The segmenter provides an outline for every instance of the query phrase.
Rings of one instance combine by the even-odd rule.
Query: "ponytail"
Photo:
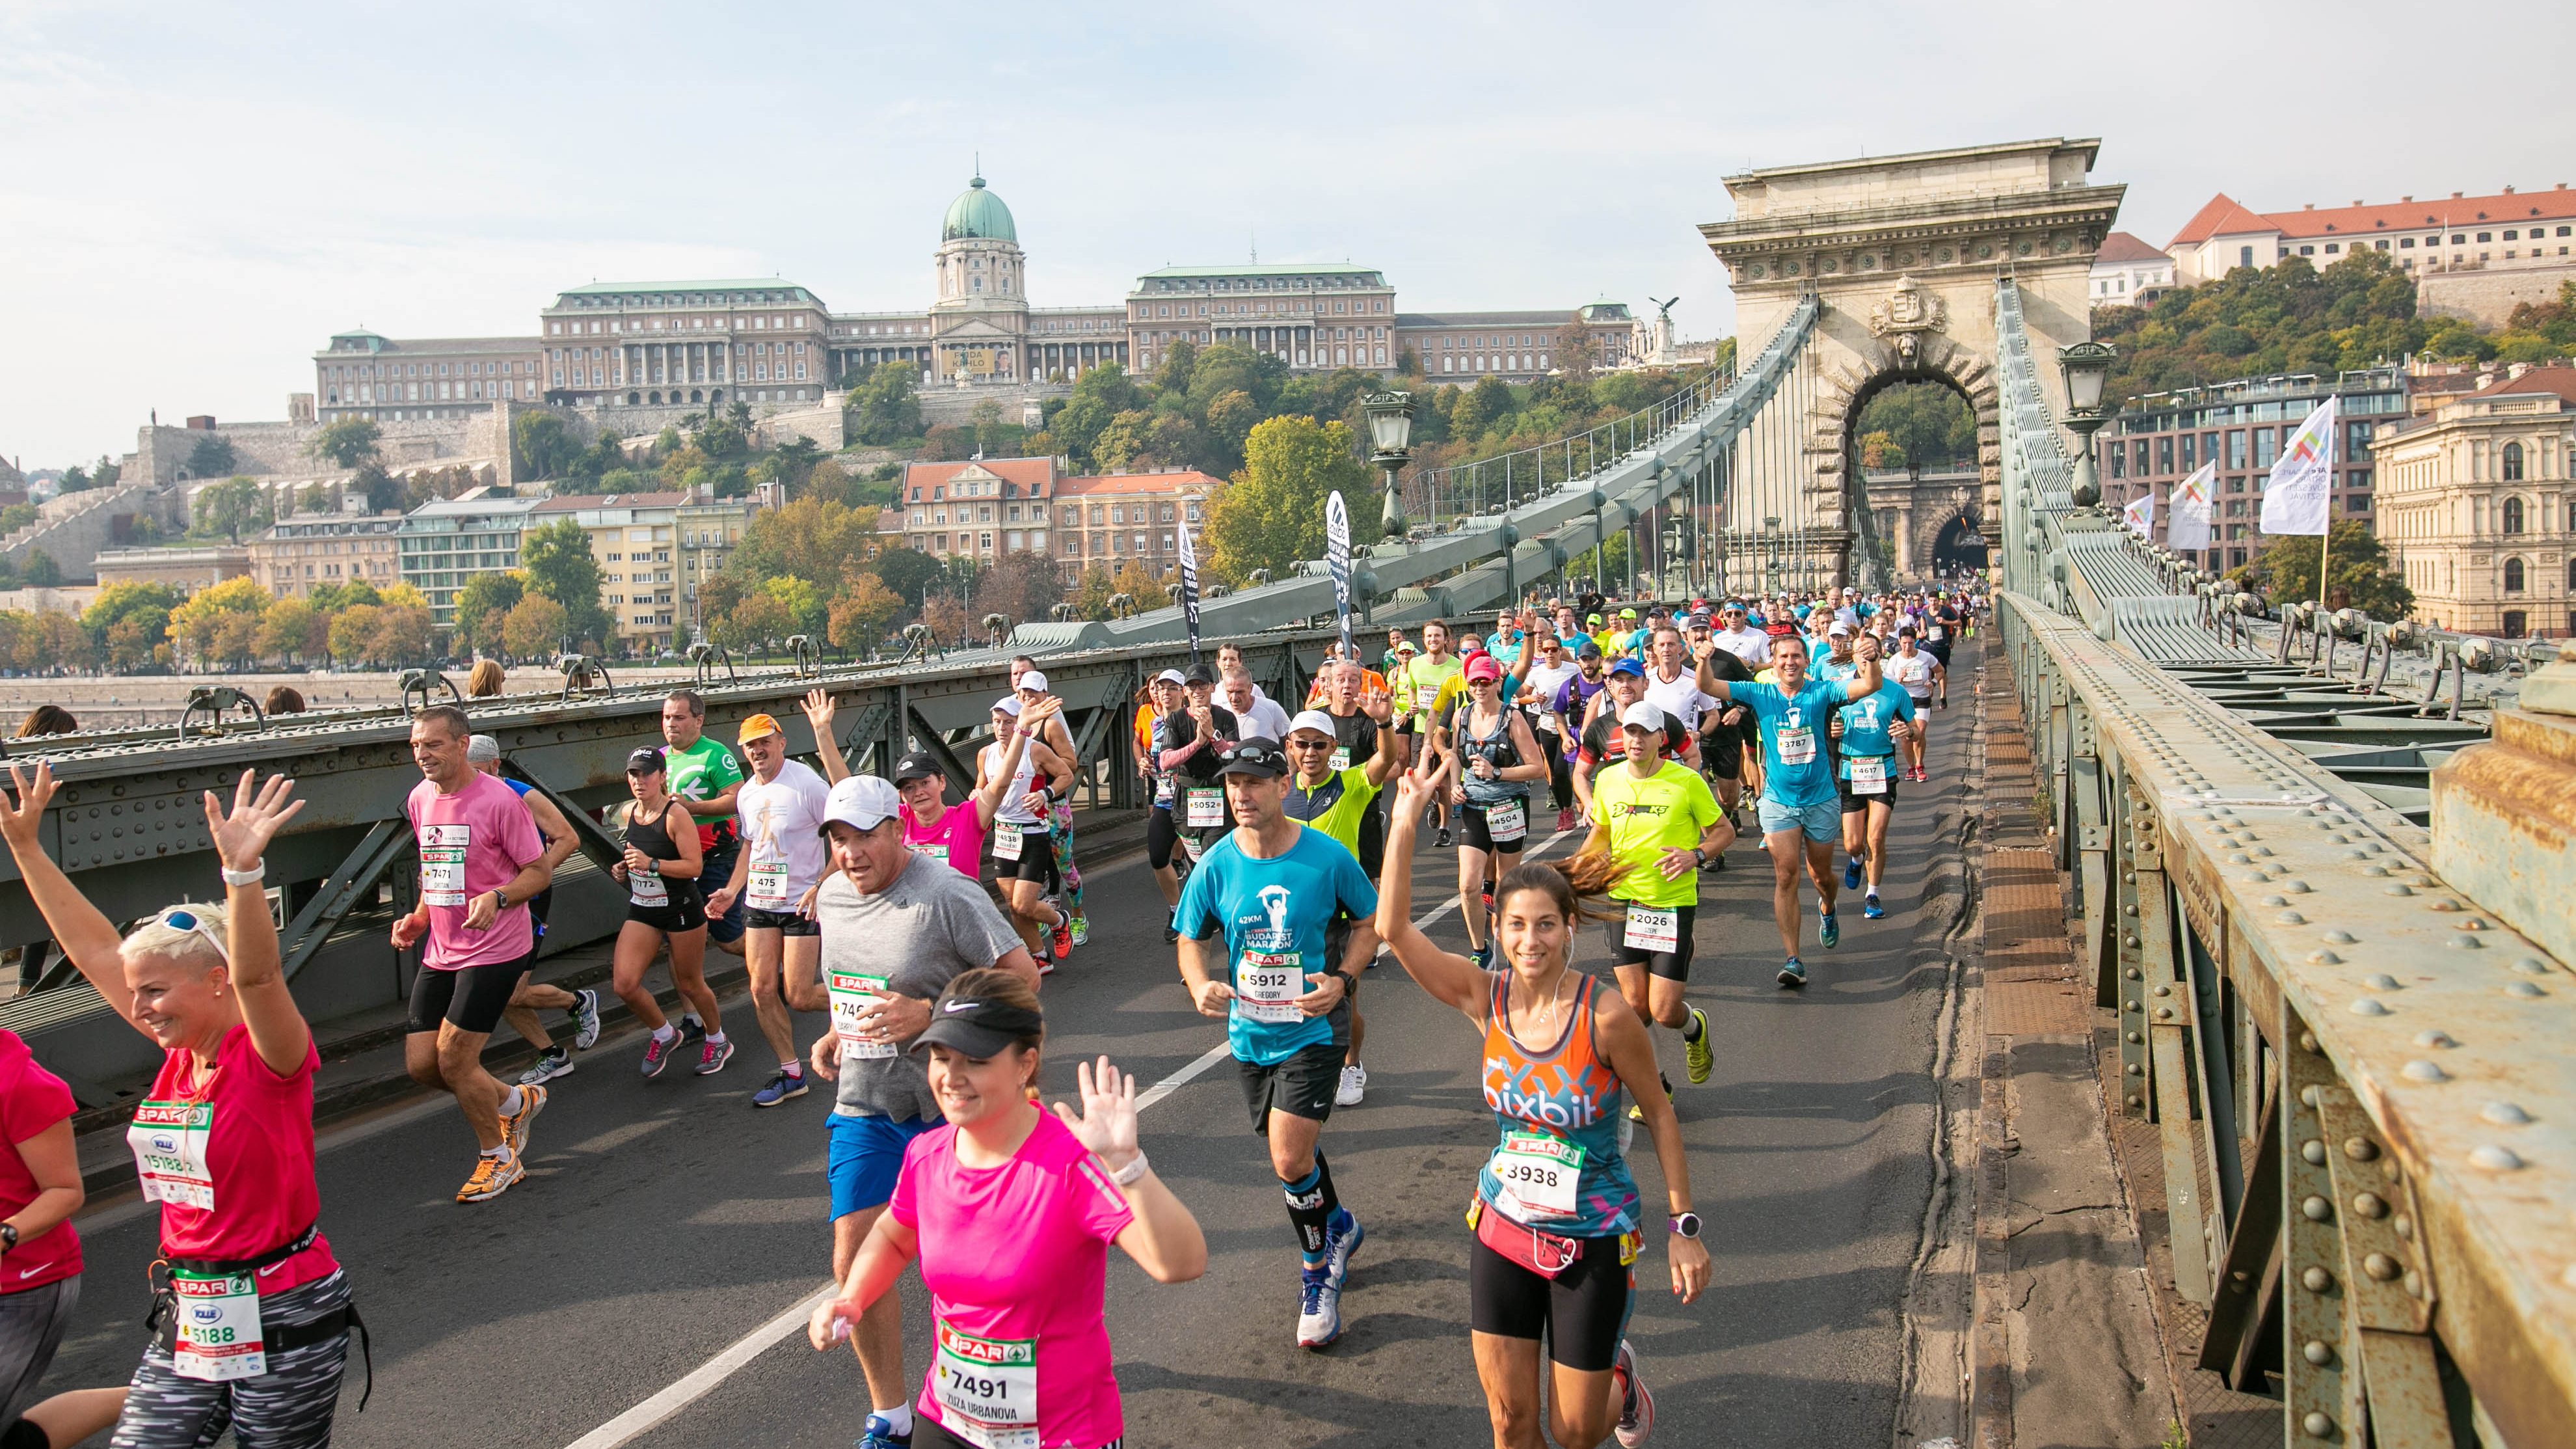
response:
[[[1581,853],[1562,862],[1523,862],[1505,874],[1495,889],[1494,898],[1498,912],[1511,895],[1527,889],[1545,893],[1570,924],[1617,919],[1618,912],[1598,902],[1629,871],[1606,851]]]

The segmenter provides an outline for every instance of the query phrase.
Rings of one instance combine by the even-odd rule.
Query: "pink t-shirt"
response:
[[[542,857],[546,845],[525,803],[499,779],[476,772],[455,795],[444,795],[426,778],[410,792],[405,809],[416,836],[421,863],[421,897],[428,905],[429,929],[423,967],[443,971],[515,961],[529,953],[535,944],[532,919],[524,902],[501,912],[488,929],[468,930],[464,923],[473,898],[507,885],[525,865]]]
[[[0,1130],[12,1146],[30,1140],[74,1115],[77,1102],[64,1082],[37,1063],[19,1036],[0,1028]],[[0,1258],[0,1294],[21,1292],[80,1273],[83,1263],[78,1235],[68,1220],[38,1236],[24,1240]],[[13,1216],[39,1196],[39,1186],[19,1153],[0,1150],[0,1219]]]
[[[934,826],[922,827],[908,804],[900,808],[906,829],[906,845],[916,853],[941,859],[971,879],[979,878],[985,832],[977,808],[971,803],[949,805]]]
[[[1045,1449],[1095,1449],[1123,1435],[1123,1418],[1104,1318],[1106,1257],[1109,1245],[1133,1218],[1132,1209],[1093,1156],[1058,1118],[1042,1112],[1037,1126],[1008,1164],[984,1170],[961,1166],[954,1150],[955,1126],[942,1124],[909,1145],[888,1209],[896,1221],[917,1233],[919,1267],[939,1323],[979,1339],[1035,1342],[1038,1437]],[[916,1412],[946,1424],[928,1375]]]
[[[203,1159],[214,1202],[209,1209],[162,1197],[161,1253],[168,1257],[235,1261],[258,1258],[287,1244],[319,1219],[313,1114],[318,1051],[309,1045],[304,1062],[290,1075],[279,1077],[258,1054],[244,1025],[234,1025],[220,1044],[215,1072],[192,1091],[193,1059],[188,1049],[170,1050],[139,1114],[165,1103],[181,1108],[211,1102]],[[318,1235],[310,1248],[258,1273],[258,1291],[268,1295],[325,1277],[339,1266],[326,1239]],[[163,1110],[158,1117],[185,1116]]]

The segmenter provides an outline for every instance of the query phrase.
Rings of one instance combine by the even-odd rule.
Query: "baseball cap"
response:
[[[1396,649],[1397,654],[1415,654],[1419,652],[1418,647],[1410,640],[1398,642]]]
[[[1598,660],[1604,657],[1603,652],[1598,644],[1588,640],[1578,652],[1578,658],[1584,660]]]
[[[1594,613],[1587,616],[1587,625],[1597,627],[1603,623],[1603,617],[1598,613]]]
[[[1288,764],[1277,741],[1256,736],[1235,742],[1224,754],[1225,763],[1218,768],[1217,775],[1244,775],[1265,778],[1275,778],[1285,773]]]
[[[1848,637],[1853,633],[1848,625],[1840,621],[1836,621],[1830,625],[1827,631],[1828,637]]]
[[[648,746],[635,749],[627,757],[625,768],[627,774],[662,772],[666,767],[662,749]]]
[[[1642,678],[1645,672],[1641,663],[1632,657],[1623,657],[1612,663],[1608,671],[1609,675],[1628,674]]]
[[[1205,663],[1194,663],[1184,677],[1184,684],[1203,685],[1212,685],[1216,682],[1214,672]]]
[[[1333,717],[1323,711],[1310,709],[1300,712],[1291,722],[1288,734],[1293,735],[1302,731],[1310,731],[1337,738]]]
[[[1502,672],[1498,661],[1490,654],[1480,652],[1468,660],[1462,673],[1470,680],[1499,680]]]
[[[496,737],[486,734],[474,734],[469,737],[467,756],[468,762],[482,762],[497,761],[500,757],[500,751]]]
[[[1048,687],[1047,679],[1041,671],[1031,669],[1023,673],[1015,687],[1017,691],[1034,691],[1044,694]]]
[[[783,733],[774,717],[766,713],[756,713],[746,718],[738,730],[737,742],[746,744],[755,739]]]
[[[1021,1038],[1038,1034],[1044,1027],[1043,1013],[1020,1008],[995,999],[944,993],[932,1008],[930,1023],[906,1049],[917,1055],[933,1044],[943,1045],[972,1059],[983,1060],[998,1056]]]
[[[1641,700],[1627,707],[1621,716],[1621,725],[1638,727],[1650,730],[1662,730],[1665,726],[1665,715],[1662,709],[1651,701]]]
[[[1015,694],[1006,694],[998,699],[991,707],[992,711],[1001,713],[1015,718],[1022,713],[1022,703]]]
[[[837,822],[865,831],[874,829],[900,812],[901,800],[893,785],[885,779],[872,775],[853,775],[845,778],[832,786],[827,798],[825,824]]]
[[[1155,676],[1154,683],[1168,683],[1178,685],[1187,683],[1185,678],[1179,670],[1167,669]]]
[[[1621,609],[1618,616],[1624,620],[1633,620],[1639,617],[1637,611],[1633,606]]]
[[[892,778],[898,784],[920,779],[940,776],[945,773],[935,758],[926,752],[915,752],[906,755],[897,761]]]

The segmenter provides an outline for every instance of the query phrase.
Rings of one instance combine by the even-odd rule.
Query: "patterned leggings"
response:
[[[128,1399],[111,1441],[111,1449],[208,1449],[230,1428],[240,1449],[324,1449],[329,1443],[350,1341],[346,1333],[337,1338],[269,1354],[267,1374],[223,1382],[209,1382],[177,1376],[169,1349],[156,1342],[149,1346],[131,1382]],[[350,1302],[351,1294],[344,1273],[336,1271],[324,1278],[260,1298],[262,1322],[269,1327],[310,1322]]]
[[[1048,814],[1051,845],[1061,884],[1062,898],[1075,926],[1086,926],[1081,876],[1073,858],[1072,808],[1069,799],[1054,803]]]

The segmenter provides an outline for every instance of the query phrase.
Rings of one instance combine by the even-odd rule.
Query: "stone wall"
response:
[[[943,423],[966,423],[977,406],[990,401],[1000,408],[1002,422],[1020,423],[1024,406],[1039,400],[1071,397],[1072,385],[1031,381],[998,385],[976,385],[965,388],[934,382],[923,385],[917,393],[925,426]]]
[[[83,491],[50,502],[38,522],[0,542],[0,556],[22,569],[33,551],[41,549],[58,565],[65,580],[77,582],[94,578],[94,558],[101,550],[117,546],[115,520],[147,513],[160,514],[167,511],[166,496],[176,490],[161,490],[145,482],[121,483],[115,489]]]
[[[2422,276],[2418,283],[2418,309],[2422,314],[2461,317],[2489,330],[2503,326],[2515,306],[2526,303],[2538,304],[2555,300],[2565,282],[2576,279],[2576,265],[2543,265],[2450,271]]]

